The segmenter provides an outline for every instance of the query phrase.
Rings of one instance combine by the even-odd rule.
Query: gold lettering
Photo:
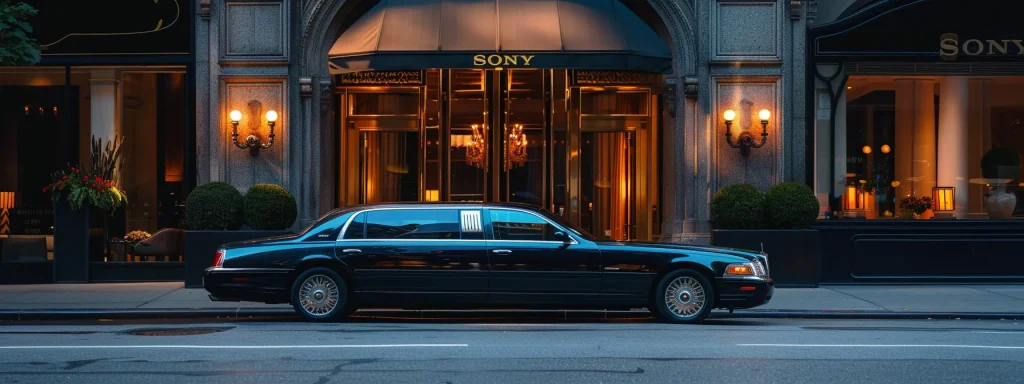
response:
[[[508,55],[504,56],[504,65],[508,66],[511,65],[518,65],[518,59],[519,58],[514,55]]]
[[[475,55],[473,59],[473,64],[476,66],[482,66],[486,64],[488,64],[484,55]]]
[[[976,39],[971,39],[966,41],[963,45],[963,49],[964,53],[968,55],[975,56],[980,55],[984,50],[983,44],[980,40]],[[973,44],[978,48],[972,52],[970,47]]]
[[[527,56],[525,55],[520,56],[523,58],[524,62],[524,66],[529,66],[531,65],[530,62],[535,56],[536,55],[531,55]]]
[[[1022,44],[1022,40],[1008,40],[1013,43],[1017,46],[1018,50],[1018,55],[1024,55],[1024,44]]]
[[[944,36],[940,41],[940,56],[954,56],[958,55],[959,51],[958,42],[957,38],[955,34],[944,35]]]
[[[487,63],[492,66],[498,66],[502,64],[502,57],[499,55],[489,55],[487,59]]]
[[[1008,44],[1009,40],[1002,40],[1002,45],[1000,46],[1000,41],[990,40],[985,40],[988,44],[989,49],[988,50],[988,54],[995,54],[994,51],[998,51],[1002,54],[1007,54],[1008,50]]]

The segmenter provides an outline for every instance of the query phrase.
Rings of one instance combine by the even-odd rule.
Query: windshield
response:
[[[570,222],[557,215],[554,214],[543,208],[539,208],[538,212],[545,216],[547,218],[557,223],[561,226],[571,231],[575,234],[589,241],[597,241],[596,237],[584,230],[579,228]]]

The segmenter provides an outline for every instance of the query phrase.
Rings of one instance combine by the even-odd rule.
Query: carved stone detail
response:
[[[312,96],[312,79],[308,77],[303,77],[298,80],[300,87],[300,95],[303,97],[308,97]]]
[[[575,72],[574,80],[576,84],[581,85],[641,85],[650,84],[654,81],[654,76],[646,73],[622,71],[588,70],[579,70]]]
[[[817,17],[818,0],[807,0],[807,11],[806,18],[808,22],[813,24]]]
[[[330,81],[321,81],[319,84],[320,101],[321,113],[326,113],[331,106],[332,99],[333,95],[333,91],[334,87]]]
[[[686,77],[684,80],[684,96],[688,98],[696,98],[698,95],[698,81],[696,77]]]
[[[339,85],[422,85],[424,81],[424,75],[423,71],[415,70],[417,71],[367,71],[363,72],[347,73],[340,75]]]
[[[211,14],[211,0],[199,0],[199,14],[202,19],[206,20],[210,20]]]
[[[677,86],[674,84],[670,84],[666,86],[664,94],[662,107],[671,117],[675,118],[677,105],[676,106],[677,95],[676,97]]]

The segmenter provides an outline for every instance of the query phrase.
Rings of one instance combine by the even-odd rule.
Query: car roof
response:
[[[541,208],[535,205],[522,203],[502,202],[489,202],[485,203],[477,202],[395,202],[391,203],[365,204],[339,208],[332,210],[330,214],[371,209],[402,208],[449,208],[453,209],[468,208],[499,208],[503,207],[508,208],[517,208],[535,211]]]

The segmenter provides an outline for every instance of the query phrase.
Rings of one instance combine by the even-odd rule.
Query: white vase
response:
[[[1011,218],[1016,206],[1017,199],[1015,194],[1007,191],[1005,186],[995,186],[986,201],[986,209],[990,219],[998,219],[1003,220]]]

